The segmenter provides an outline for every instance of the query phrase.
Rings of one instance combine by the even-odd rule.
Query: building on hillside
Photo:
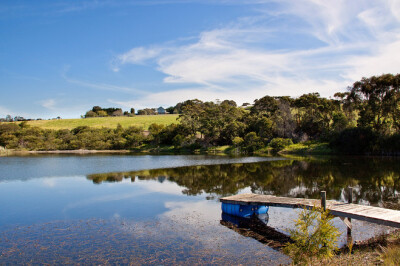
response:
[[[253,107],[253,105],[249,103],[243,103],[242,106],[238,107],[240,108],[247,109]]]
[[[25,121],[26,119],[25,118],[20,116],[16,116],[15,118],[14,116],[14,121]]]
[[[160,114],[166,114],[166,110],[162,107],[160,107],[157,109],[157,113]]]

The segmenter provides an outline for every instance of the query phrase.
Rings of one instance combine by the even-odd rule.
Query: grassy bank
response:
[[[333,150],[328,147],[328,143],[317,143],[309,144],[300,143],[296,144],[293,144],[278,152],[276,152],[272,149],[267,146],[261,149],[254,151],[254,155],[264,156],[267,155],[330,155],[334,154]],[[227,154],[232,155],[245,154],[245,151],[232,145],[219,146],[197,149],[193,150],[186,148],[176,148],[173,146],[159,146],[145,145],[135,150],[138,152],[155,152],[159,151],[164,152],[173,152],[178,153],[183,151],[185,153],[189,152],[196,153],[221,154]]]
[[[184,154],[208,154],[225,155],[229,155],[242,154],[236,151],[230,146],[221,146],[205,148],[196,149],[192,149],[189,147],[176,147],[172,145],[158,145],[146,144],[130,151],[137,153],[147,153],[151,154],[158,153]]]
[[[316,143],[306,142],[304,143],[299,143],[293,144],[284,148],[283,150],[279,151],[279,154],[289,154],[308,155],[329,155],[334,153],[334,151],[330,148],[328,143]]]
[[[27,121],[28,125],[45,129],[52,129],[56,130],[63,129],[68,129],[70,130],[80,126],[87,126],[95,128],[99,128],[103,127],[108,128],[116,128],[118,124],[125,128],[132,126],[143,128],[143,130],[147,130],[149,126],[153,123],[167,125],[174,123],[178,123],[177,119],[178,115],[171,114],[173,115],[145,115],[130,117],[102,117],[79,119],[71,119],[49,120],[43,120]]]

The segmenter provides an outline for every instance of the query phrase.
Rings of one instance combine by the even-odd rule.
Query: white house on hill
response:
[[[160,114],[165,114],[166,112],[166,111],[163,107],[159,107],[157,110],[157,113]]]

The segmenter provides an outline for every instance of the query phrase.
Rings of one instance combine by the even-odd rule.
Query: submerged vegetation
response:
[[[236,153],[251,153],[268,151],[277,152],[285,149],[289,152],[341,153],[350,154],[380,154],[397,155],[400,151],[400,75],[385,74],[377,77],[364,78],[356,83],[345,93],[335,93],[335,99],[322,98],[318,93],[305,94],[295,99],[287,96],[277,97],[266,96],[254,101],[254,105],[238,107],[234,101],[204,102],[196,99],[177,104],[176,110],[179,114],[177,123],[156,121],[151,119],[161,119],[168,116],[144,116],[148,122],[139,126],[132,126],[117,124],[116,128],[108,123],[103,124],[106,128],[95,128],[82,125],[65,129],[45,129],[31,126],[25,122],[18,124],[0,123],[0,145],[9,149],[42,150],[107,149],[148,149],[152,146],[157,151],[167,146],[175,150],[207,150],[214,147],[231,146],[226,150]],[[117,117],[81,119],[86,123],[95,119],[139,119],[135,117]],[[62,119],[53,123],[65,123]],[[330,143],[321,147],[319,143]],[[103,109],[97,112],[106,112]],[[109,108],[111,112],[116,110]]]

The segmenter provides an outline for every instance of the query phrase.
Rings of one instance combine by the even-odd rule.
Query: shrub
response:
[[[201,149],[202,147],[202,146],[195,136],[185,136],[187,137],[183,137],[183,139],[181,141],[181,146],[192,151],[196,150],[197,149]]]
[[[300,213],[295,225],[295,229],[290,230],[291,237],[294,241],[293,243],[289,243],[284,247],[284,252],[292,258],[295,264],[306,264],[312,257],[327,258],[333,256],[333,252],[337,249],[336,245],[337,239],[340,235],[338,229],[332,225],[333,216],[329,215],[329,211],[323,211],[322,209],[314,207],[312,210],[303,209]]]
[[[99,115],[97,113],[91,110],[87,112],[86,113],[84,117],[87,118],[93,117],[97,117]]]
[[[269,146],[270,147],[276,152],[281,150],[288,146],[293,144],[292,140],[288,138],[275,138],[270,141]]]
[[[232,141],[233,145],[236,146],[240,146],[244,141],[241,137],[234,137]]]
[[[184,139],[185,138],[181,135],[179,134],[174,137],[173,138],[173,144],[175,148],[177,148],[181,146]]]
[[[243,145],[246,151],[250,153],[262,148],[264,145],[260,137],[259,138],[255,132],[251,132],[245,135]]]
[[[142,128],[132,126],[126,129],[125,129],[122,135],[126,140],[126,147],[127,149],[131,149],[136,148],[143,144],[145,138],[142,133]]]

